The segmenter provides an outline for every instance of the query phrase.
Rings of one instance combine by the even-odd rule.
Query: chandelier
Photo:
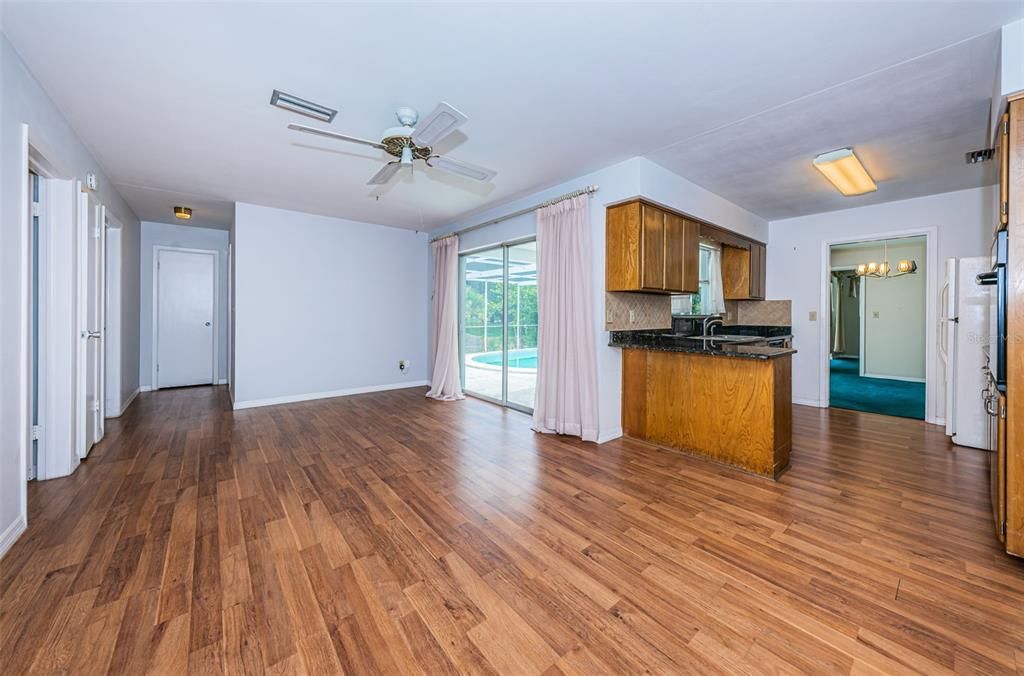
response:
[[[887,248],[887,243],[884,243],[883,261],[879,262],[871,261],[872,262],[858,264],[856,268],[857,275],[863,277],[872,277],[885,279],[899,277],[908,274],[914,274],[917,270],[917,266],[916,261],[908,259],[902,259],[897,262],[895,273],[892,269],[888,261]]]

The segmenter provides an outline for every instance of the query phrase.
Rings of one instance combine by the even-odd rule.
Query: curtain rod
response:
[[[430,239],[431,243],[454,235],[458,235],[466,233],[513,218],[529,213],[538,209],[552,205],[568,199],[571,199],[581,195],[595,193],[599,188],[598,184],[593,184],[572,192],[557,197],[518,211],[481,223],[463,229]]]

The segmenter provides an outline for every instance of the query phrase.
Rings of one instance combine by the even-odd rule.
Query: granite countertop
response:
[[[789,348],[717,341],[704,341],[673,333],[669,330],[651,330],[647,331],[610,331],[609,346],[613,347],[699,354],[728,357],[766,360],[794,354],[797,350]]]

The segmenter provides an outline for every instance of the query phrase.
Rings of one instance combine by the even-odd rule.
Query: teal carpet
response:
[[[834,358],[830,364],[830,405],[834,407],[923,420],[925,416],[925,384],[921,383],[875,378],[859,377],[859,360],[852,358]]]

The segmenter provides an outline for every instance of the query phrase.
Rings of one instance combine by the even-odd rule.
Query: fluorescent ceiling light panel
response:
[[[816,156],[813,161],[814,167],[845,196],[856,196],[877,190],[877,185],[860,162],[851,148],[844,148]]]
[[[274,89],[270,103],[275,106],[329,123],[332,122],[338,111],[327,107]]]

